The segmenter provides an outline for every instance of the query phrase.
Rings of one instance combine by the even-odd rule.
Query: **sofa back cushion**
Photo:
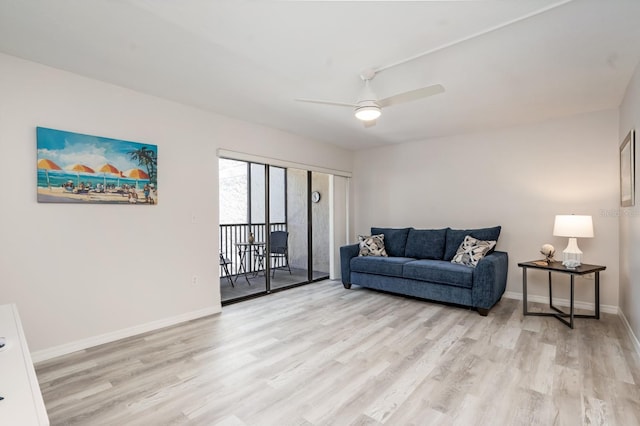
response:
[[[410,228],[385,228],[371,227],[371,235],[384,234],[384,242],[387,255],[393,257],[405,257],[405,248]]]
[[[404,257],[404,249],[407,244],[407,235],[409,235],[409,228],[371,228],[371,235],[384,234],[384,246],[389,256],[396,257]]]
[[[425,259],[442,260],[444,255],[447,229],[440,229],[420,230],[411,228],[408,234],[405,252],[405,256],[407,257],[419,259]]]
[[[445,251],[443,260],[448,261],[452,260],[461,244],[464,240],[465,236],[469,235],[475,239],[489,241],[497,241],[501,231],[501,226],[490,227],[492,228],[470,229],[463,230],[447,228]],[[486,254],[489,254],[495,250],[495,245],[494,248]]]

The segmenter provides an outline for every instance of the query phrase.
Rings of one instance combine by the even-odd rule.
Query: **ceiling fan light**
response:
[[[363,106],[355,108],[355,115],[359,120],[364,121],[370,121],[375,120],[380,117],[381,113],[381,108],[376,105],[366,105],[368,106]]]

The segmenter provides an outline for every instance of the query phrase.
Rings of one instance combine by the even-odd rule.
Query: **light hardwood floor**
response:
[[[601,320],[577,319],[574,331],[553,318],[523,317],[521,301],[504,299],[485,317],[468,310],[355,288],[346,291],[337,281],[324,281],[223,308],[223,313],[39,363],[36,367],[51,425],[273,425],[640,425],[640,362],[617,315],[604,314]]]

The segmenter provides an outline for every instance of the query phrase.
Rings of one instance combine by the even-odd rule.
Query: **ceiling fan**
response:
[[[369,69],[362,72],[361,78],[365,84],[360,94],[356,103],[338,102],[333,101],[297,98],[296,101],[354,108],[355,117],[364,122],[365,127],[369,127],[375,125],[376,119],[380,117],[383,107],[388,107],[399,104],[413,101],[444,92],[444,87],[439,84],[432,85],[412,90],[379,100],[371,88],[371,82],[377,73],[373,70]]]
[[[370,86],[371,81],[377,73],[412,61],[442,50],[528,19],[569,3],[574,0],[559,0],[557,2],[516,18],[488,28],[417,54],[405,59],[400,60],[385,66],[363,71],[360,76],[364,82],[364,86],[356,103],[336,102],[332,101],[298,98],[297,101],[354,108],[355,116],[362,121],[366,128],[375,125],[375,120],[380,117],[383,107],[391,106],[416,100],[444,92],[444,87],[439,84],[424,87],[398,94],[382,99],[377,98]]]

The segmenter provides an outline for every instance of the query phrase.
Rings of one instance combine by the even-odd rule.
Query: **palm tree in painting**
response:
[[[137,161],[139,165],[145,167],[151,183],[157,184],[157,157],[155,151],[150,150],[145,145],[139,149],[133,151],[127,152],[132,160]]]

